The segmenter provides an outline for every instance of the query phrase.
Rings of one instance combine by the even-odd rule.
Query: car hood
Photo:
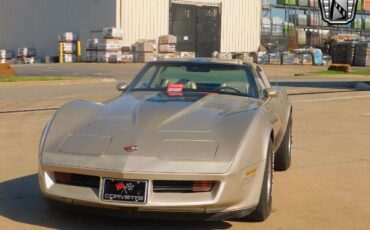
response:
[[[124,94],[120,97],[105,104],[98,104],[81,101],[72,102],[60,109],[55,117],[48,134],[42,161],[51,164],[60,164],[78,167],[95,168],[118,171],[143,172],[218,172],[227,170],[252,119],[259,106],[257,99],[227,95],[190,93],[172,98],[163,92],[134,92]],[[207,162],[211,163],[207,169],[201,168],[194,168],[194,164]]]

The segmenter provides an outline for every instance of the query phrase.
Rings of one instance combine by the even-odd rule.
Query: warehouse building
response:
[[[47,56],[58,56],[57,34],[61,32],[75,32],[79,34],[83,49],[88,38],[100,38],[103,27],[110,26],[121,27],[124,31],[124,44],[131,45],[139,39],[156,39],[159,35],[173,34],[178,37],[177,51],[191,51],[196,52],[198,56],[209,56],[214,51],[229,52],[256,51],[260,43],[261,17],[261,1],[257,0],[77,0],[60,0],[56,1],[44,0],[1,0],[0,5],[0,49],[16,50],[21,47],[36,48],[38,57],[43,58]]]

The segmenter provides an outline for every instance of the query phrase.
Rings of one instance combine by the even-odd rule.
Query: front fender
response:
[[[102,110],[102,104],[93,103],[79,100],[68,103],[64,105],[55,113],[53,117],[50,121],[47,126],[47,130],[44,130],[42,138],[40,144],[40,157],[44,151],[55,151],[58,147],[60,140],[69,134],[74,132],[74,130],[78,128],[83,124],[87,124],[93,118],[99,115]]]
[[[269,122],[268,118],[262,111],[256,113],[250,125],[246,131],[244,136],[240,144],[232,166],[231,171],[235,172],[259,163],[266,160],[267,157],[268,147],[271,137],[273,130],[272,124]]]

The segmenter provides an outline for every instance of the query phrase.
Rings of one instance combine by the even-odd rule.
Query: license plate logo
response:
[[[104,179],[103,201],[113,201],[133,203],[146,203],[147,187],[147,181],[136,181],[124,180],[120,180]]]

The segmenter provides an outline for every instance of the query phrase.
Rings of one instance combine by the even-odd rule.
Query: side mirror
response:
[[[267,98],[271,98],[278,97],[278,96],[280,92],[279,90],[272,88],[268,88],[263,91],[265,97]]]
[[[118,84],[117,83],[116,89],[121,92],[125,92],[127,89],[129,85],[126,83],[122,82]]]

